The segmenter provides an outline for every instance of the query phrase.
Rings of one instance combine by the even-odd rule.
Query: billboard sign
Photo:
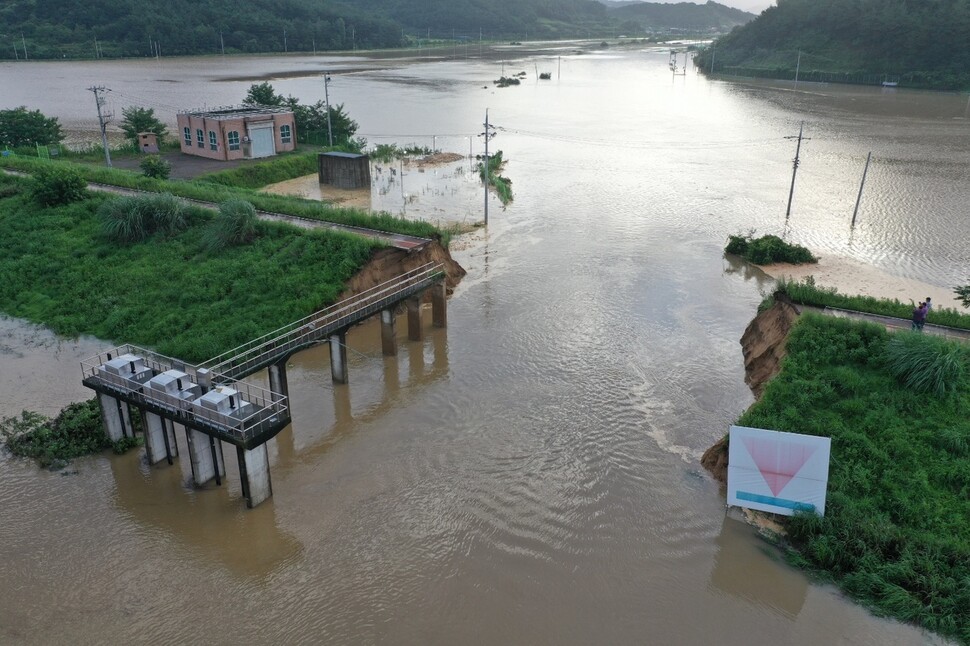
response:
[[[730,428],[728,472],[728,504],[777,514],[792,515],[797,511],[811,511],[819,515],[824,515],[831,443],[829,438],[736,426]]]

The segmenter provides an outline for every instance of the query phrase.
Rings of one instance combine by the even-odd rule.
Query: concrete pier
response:
[[[270,389],[274,395],[281,395],[288,398],[288,385],[286,369],[286,359],[275,364],[271,364],[268,368]],[[278,399],[274,399],[276,402]]]
[[[174,432],[174,424],[169,420],[163,418],[158,415],[145,411],[143,417],[143,422],[145,446],[148,459],[150,465],[154,465],[166,459],[169,465],[173,464],[173,459],[177,454],[177,447]]]
[[[200,487],[214,478],[219,485],[225,476],[225,467],[223,458],[221,441],[203,433],[190,429],[186,429],[186,434],[191,467],[193,475],[193,482]]]
[[[242,491],[247,503],[247,507],[251,509],[272,496],[272,490],[267,447],[265,443],[251,450],[247,450],[237,447],[237,454]]]
[[[113,441],[118,441],[125,437],[133,437],[134,434],[130,419],[130,413],[126,403],[112,397],[103,393],[99,393],[98,396],[103,420],[106,431],[109,437]]]
[[[395,322],[396,318],[393,309],[386,309],[381,311],[381,330],[382,350],[383,356],[395,356],[397,353],[397,346],[395,328]]]
[[[420,297],[408,298],[406,302],[408,327],[408,338],[412,341],[421,341],[423,338],[423,331],[421,326],[420,305]]]
[[[433,326],[439,328],[443,328],[447,326],[447,287],[444,281],[431,287]]]
[[[340,332],[329,337],[331,370],[333,382],[342,384],[346,384],[348,380],[347,361],[346,332]]]

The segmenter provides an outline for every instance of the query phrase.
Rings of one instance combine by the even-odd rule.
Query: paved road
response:
[[[305,229],[322,229],[342,232],[358,235],[383,242],[389,246],[407,251],[418,250],[430,243],[430,239],[341,224],[285,214],[261,211],[257,211],[258,218],[267,221],[282,222]],[[149,193],[144,191],[97,183],[89,183],[88,187],[93,190],[133,196]],[[196,200],[182,197],[187,202],[207,209],[218,210],[218,203]],[[27,177],[27,173],[5,169],[0,169],[3,173]]]
[[[802,311],[815,311],[826,315],[857,320],[863,320],[883,325],[891,331],[911,329],[911,320],[904,319],[830,307],[821,308],[802,305],[797,306]],[[925,324],[923,333],[970,342],[970,330],[966,330],[930,324]]]

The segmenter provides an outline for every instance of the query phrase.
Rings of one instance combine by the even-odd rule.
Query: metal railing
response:
[[[390,307],[442,280],[445,276],[443,264],[429,263],[357,294],[334,305],[252,340],[203,363],[213,374],[213,380],[241,378],[315,343],[333,333],[350,326],[379,311]]]
[[[197,428],[206,429],[215,435],[240,442],[245,442],[279,425],[281,420],[290,418],[286,397],[261,387],[219,376],[220,385],[225,385],[237,391],[241,399],[253,404],[253,413],[238,417],[192,405],[190,400],[182,400],[165,393],[151,389],[146,384],[124,379],[100,369],[106,362],[125,354],[130,354],[141,358],[154,375],[173,369],[185,372],[191,381],[206,388],[210,376],[204,372],[200,375],[200,368],[137,346],[128,344],[98,354],[81,362],[83,381],[88,386],[97,385],[140,407],[161,412],[174,421]]]

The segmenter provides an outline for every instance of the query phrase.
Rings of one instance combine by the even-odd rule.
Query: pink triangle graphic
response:
[[[773,495],[777,496],[795,476],[816,451],[817,447],[813,446],[765,438],[744,437],[743,442]]]

